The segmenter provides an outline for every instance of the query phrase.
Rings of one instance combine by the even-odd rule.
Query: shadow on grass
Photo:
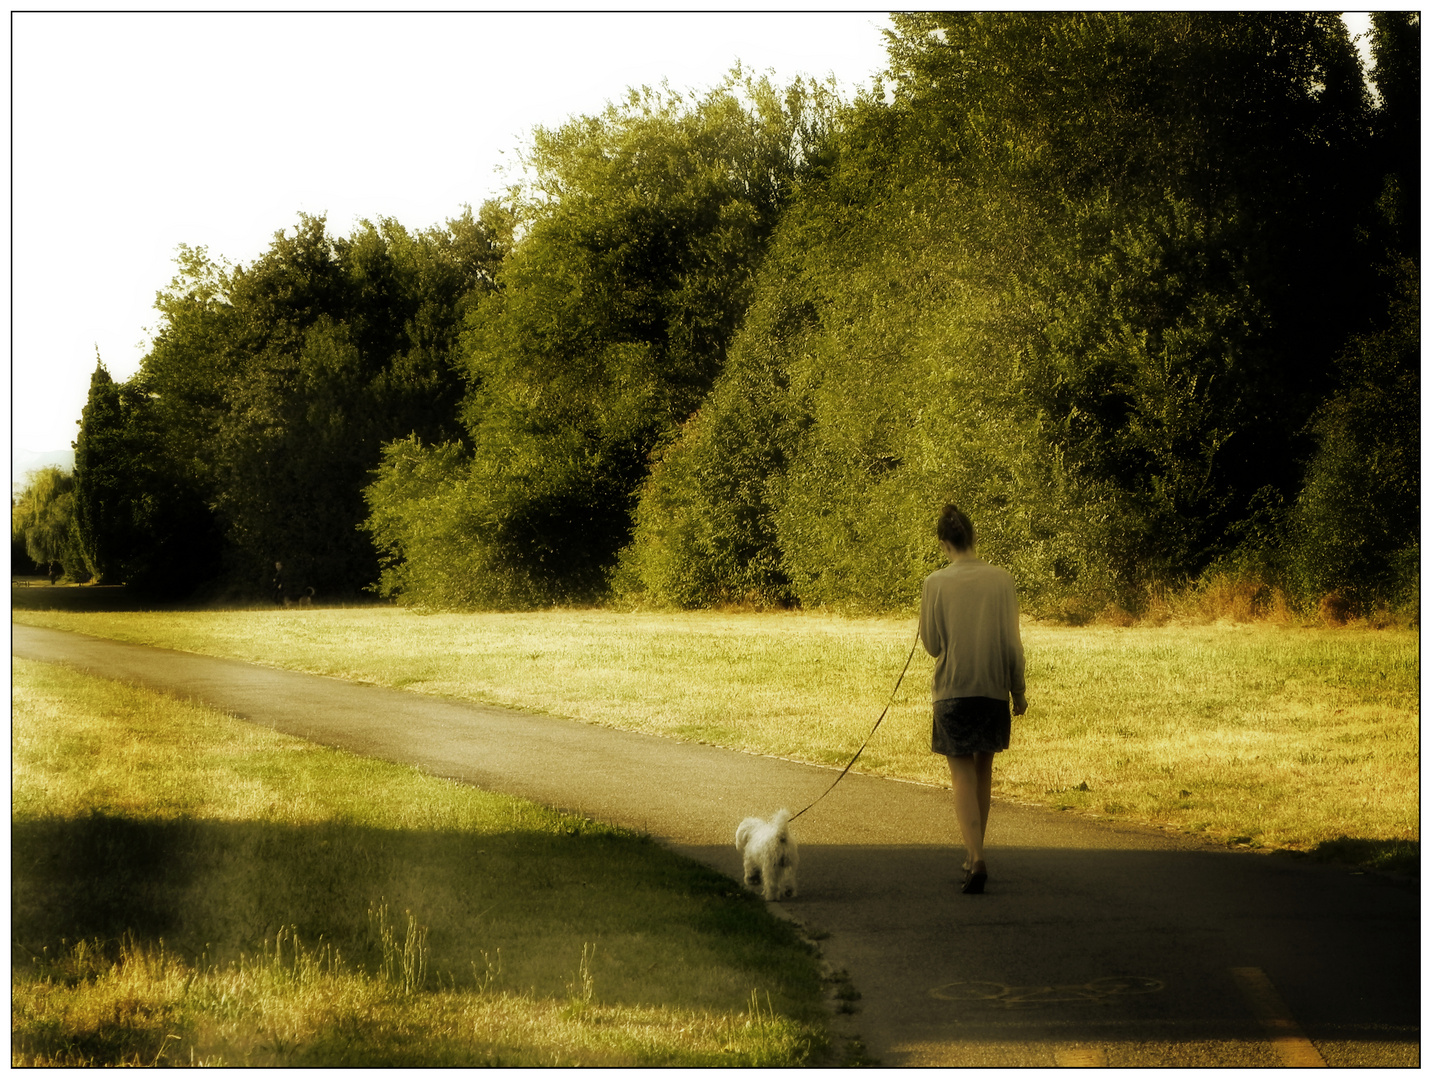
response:
[[[146,600],[132,593],[124,586],[52,586],[44,583],[25,586],[12,584],[12,608],[16,610],[86,612],[101,612],[157,610],[173,606]]]
[[[12,962],[17,973],[83,939],[116,951],[126,936],[140,946],[158,945],[192,963],[220,964],[258,954],[287,926],[305,943],[330,942],[348,962],[375,972],[382,963],[382,946],[370,911],[385,903],[397,923],[407,911],[428,928],[429,970],[444,986],[469,987],[481,979],[487,958],[501,948],[504,985],[562,997],[587,942],[602,943],[596,970],[602,1001],[611,1004],[729,1005],[717,978],[706,984],[691,971],[722,969],[743,996],[753,984],[769,990],[777,1008],[805,1012],[820,992],[814,962],[794,931],[728,878],[635,835],[575,826],[559,834],[538,831],[491,834],[399,831],[335,823],[308,826],[183,820],[157,823],[98,813],[82,819],[20,821],[12,826]]]
[[[1420,877],[1420,840],[1384,840],[1341,837],[1323,842],[1308,853],[1314,858],[1380,871],[1399,873]]]
[[[97,812],[84,818],[23,820],[12,825],[12,990],[18,1002],[11,1052],[30,1064],[151,1065],[197,1045],[210,1063],[397,1065],[551,1064],[555,1053],[574,1064],[760,1064],[759,1052],[687,1043],[683,1017],[740,1027],[759,988],[761,1006],[799,1034],[774,1064],[800,1064],[804,1053],[825,1053],[820,981],[811,948],[728,878],[634,834],[572,817],[552,827],[493,833],[392,830],[340,823],[304,825],[186,820],[148,821]],[[303,1001],[284,998],[269,1012],[306,1009],[303,1022],[259,1016],[251,1000],[273,977],[308,986],[314,957],[329,965],[336,954],[341,970],[393,989],[372,997],[335,980]],[[622,1027],[624,1007],[656,1020],[657,1034]],[[591,1009],[591,1046],[562,1043]],[[240,963],[250,974],[245,992],[225,977]],[[484,1007],[496,1018],[477,1032],[471,1009]]]
[[[12,580],[12,608],[18,610],[80,612],[166,611],[273,610],[277,605],[262,599],[231,597],[173,599],[135,591],[128,586],[62,585],[51,586],[44,578]],[[318,602],[315,607],[392,607],[388,602],[370,598],[347,596]]]

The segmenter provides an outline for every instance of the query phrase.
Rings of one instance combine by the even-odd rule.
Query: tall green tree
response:
[[[697,408],[724,363],[727,347],[751,296],[754,271],[801,169],[821,152],[828,115],[827,96],[815,86],[794,85],[785,91],[738,73],[701,99],[642,89],[601,113],[535,132],[527,161],[532,177],[517,205],[521,236],[498,274],[498,286],[470,314],[464,343],[467,386],[462,415],[472,453],[466,478],[443,489],[472,502],[444,518],[472,530],[452,534],[470,560],[465,603],[528,604],[599,596],[630,530],[636,490],[646,474],[650,455]],[[454,561],[392,529],[412,516],[387,512],[394,487],[389,476],[369,490],[376,538],[390,555],[383,590],[420,600]],[[403,447],[389,464],[427,474],[416,458],[422,448]]]
[[[75,448],[74,517],[85,560],[102,583],[125,583],[138,592],[167,597],[187,595],[215,580],[221,572],[221,539],[212,513],[193,478],[185,472],[183,459],[172,452],[176,441],[165,429],[142,377],[116,384],[100,364],[94,373]]]
[[[1310,607],[1335,592],[1365,613],[1381,606],[1416,610],[1419,590],[1420,516],[1420,18],[1417,12],[1374,12],[1372,19],[1372,80],[1379,93],[1373,119],[1372,167],[1381,185],[1374,203],[1367,204],[1365,240],[1387,308],[1373,324],[1350,339],[1339,358],[1337,383],[1307,426],[1317,445],[1308,459],[1303,486],[1291,504],[1286,534],[1275,534],[1287,586]]]
[[[737,564],[777,567],[802,603],[905,604],[932,565],[928,533],[940,500],[960,501],[982,525],[982,548],[1011,565],[1040,606],[1138,603],[1147,587],[1195,575],[1231,545],[1265,487],[1291,494],[1297,484],[1300,431],[1332,381],[1337,346],[1370,310],[1365,258],[1356,239],[1370,114],[1354,51],[1336,16],[1135,13],[895,15],[889,105],[873,96],[850,112],[829,164],[814,173],[776,233],[784,272],[765,281],[708,405],[658,465],[627,566],[659,596],[657,567],[676,568],[718,590],[744,588]],[[713,453],[741,425],[741,412],[786,419],[761,427],[753,454]],[[704,522],[761,522],[738,537],[724,524],[675,526],[687,506]]]
[[[462,434],[456,418],[463,385],[457,366],[459,329],[474,297],[490,287],[511,226],[499,207],[489,207],[475,217],[468,211],[442,229],[412,234],[393,221],[365,222],[349,237],[330,237],[323,219],[302,216],[296,229],[277,234],[268,252],[249,267],[214,264],[202,250],[181,249],[179,277],[157,302],[165,320],[139,376],[180,475],[204,493],[224,542],[225,573],[233,586],[255,592],[265,586],[280,561],[291,584],[330,595],[356,592],[378,576],[377,555],[358,527],[367,514],[361,493],[386,441],[413,434],[436,442]]]
[[[1395,292],[1381,329],[1353,339],[1340,359],[1341,385],[1320,408],[1309,426],[1319,442],[1292,512],[1290,584],[1312,606],[1328,593],[1338,592],[1364,613],[1381,606],[1405,609],[1417,606],[1420,577],[1420,323],[1419,278],[1415,262],[1406,258],[1392,273]]]
[[[1371,52],[1373,63],[1371,77],[1380,97],[1375,115],[1375,144],[1382,183],[1379,211],[1388,231],[1386,242],[1398,255],[1417,258],[1420,248],[1420,150],[1420,13],[1378,11],[1371,14],[1372,31]]]
[[[97,361],[75,445],[74,494],[74,516],[84,556],[100,584],[113,584],[119,575],[119,558],[133,546],[132,515],[136,493],[130,482],[134,465],[125,442],[125,425],[121,386],[114,381],[101,362]]]
[[[1369,114],[1361,73],[1343,23],[1336,15],[1137,14],[1132,15],[913,17],[902,21],[895,45],[913,115],[942,114],[959,148],[954,169],[982,186],[1012,191],[996,234],[1022,243],[1006,261],[1013,301],[1007,314],[1027,393],[1043,412],[1045,432],[1079,474],[1118,489],[1144,527],[1129,545],[1125,577],[1195,572],[1218,552],[1254,494],[1268,483],[1287,491],[1296,483],[1297,433],[1331,382],[1336,347],[1371,314],[1367,267],[1357,250],[1357,215],[1369,189],[1364,157]]]

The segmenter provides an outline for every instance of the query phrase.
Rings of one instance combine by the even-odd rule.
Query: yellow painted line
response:
[[[1304,1034],[1269,978],[1261,969],[1254,967],[1230,968],[1231,973],[1256,1017],[1268,1033],[1271,1046],[1286,1067],[1326,1067],[1326,1063],[1318,1051]]]
[[[1107,1053],[1101,1048],[1069,1048],[1056,1051],[1054,1055],[1056,1065],[1060,1067],[1080,1067],[1103,1068],[1108,1067]]]

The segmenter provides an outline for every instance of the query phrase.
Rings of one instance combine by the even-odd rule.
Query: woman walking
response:
[[[1014,581],[1009,573],[975,556],[975,529],[968,516],[952,505],[944,506],[935,533],[949,565],[928,576],[923,585],[919,635],[926,651],[936,659],[932,690],[933,714],[932,752],[946,756],[952,780],[955,814],[967,852],[962,893],[982,893],[988,875],[983,844],[989,814],[994,754],[1009,747],[1012,715],[1026,713],[1023,645],[1020,638]]]

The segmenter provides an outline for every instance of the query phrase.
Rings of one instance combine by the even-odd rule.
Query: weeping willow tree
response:
[[[88,582],[94,573],[85,558],[75,511],[75,480],[71,474],[54,465],[30,473],[25,489],[12,502],[12,550],[21,547],[39,568],[53,578],[63,575],[76,582]]]

